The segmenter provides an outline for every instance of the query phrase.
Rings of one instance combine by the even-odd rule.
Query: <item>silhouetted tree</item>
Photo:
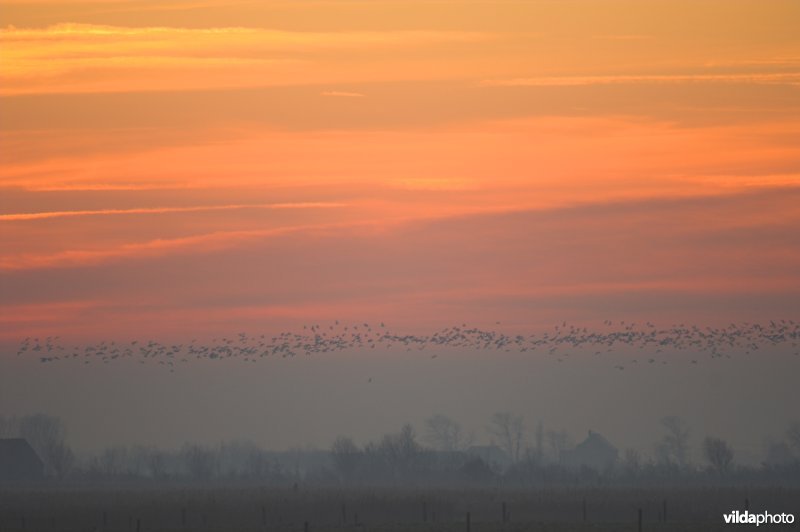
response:
[[[767,445],[766,455],[763,463],[765,467],[771,468],[780,467],[784,467],[792,463],[795,459],[791,449],[787,443],[781,441],[779,442],[769,442]]]
[[[199,480],[207,480],[213,477],[216,472],[217,466],[216,462],[217,457],[213,450],[194,444],[187,444],[182,448],[181,453],[182,459],[187,472],[192,479]]]
[[[641,470],[641,453],[635,449],[629,448],[625,450],[623,460],[623,468],[626,473],[632,476],[638,475]]]
[[[334,442],[331,447],[331,455],[335,466],[341,478],[345,482],[350,482],[352,479],[363,457],[363,451],[349,438],[340,436]]]
[[[146,461],[147,468],[151,477],[157,479],[161,479],[165,477],[167,473],[167,458],[164,452],[156,448],[151,448],[147,450]]]
[[[0,438],[5,438],[10,437],[15,435],[12,424],[12,420],[3,416],[0,416]]]
[[[728,471],[733,461],[733,452],[730,446],[723,439],[712,437],[706,437],[703,443],[703,451],[706,459],[714,470],[720,473],[724,473]]]
[[[391,461],[399,463],[409,463],[416,457],[421,450],[421,446],[416,442],[416,434],[413,428],[410,424],[406,424],[401,429],[399,433],[385,435],[381,441],[380,448],[386,456],[390,457]]]
[[[74,463],[74,456],[66,441],[66,429],[60,418],[41,414],[35,414],[6,421],[6,430],[11,434],[26,439],[35,450],[43,462],[48,474],[61,478],[67,474]]]
[[[260,479],[265,477],[271,473],[272,465],[263,450],[259,448],[254,447],[244,451],[244,476],[250,478]]]
[[[50,469],[57,479],[62,479],[68,475],[72,470],[75,464],[75,456],[72,450],[64,441],[55,443],[49,450]]]
[[[101,473],[106,476],[114,476],[122,474],[125,470],[128,457],[128,449],[122,446],[112,446],[105,449],[99,458],[98,464]]]
[[[800,452],[800,422],[795,422],[791,424],[786,433],[789,444],[791,446],[798,452]]]
[[[534,435],[534,444],[535,456],[537,463],[541,464],[543,460],[544,456],[544,444],[545,432],[543,424],[541,421],[538,421],[536,427]]]
[[[687,466],[689,462],[689,439],[690,431],[686,423],[680,418],[676,416],[668,416],[661,419],[661,424],[667,432],[663,438],[659,447],[659,453],[664,461],[668,463],[674,463],[683,468]]]
[[[428,418],[425,422],[426,429],[425,436],[425,440],[435,449],[442,451],[457,451],[462,450],[469,446],[472,442],[471,436],[465,436],[460,424],[452,419],[444,415],[438,414]]]
[[[564,456],[570,447],[570,439],[568,433],[564,430],[557,431],[553,430],[547,432],[546,437],[552,453],[553,461],[559,465],[563,465]]]
[[[422,453],[422,448],[416,440],[416,434],[411,424],[405,424],[398,433],[384,435],[378,444],[369,446],[370,452],[376,456],[388,466],[391,477],[394,481],[404,478],[408,478],[410,474],[417,466]]]
[[[488,431],[498,439],[499,446],[504,449],[513,462],[518,462],[524,444],[525,430],[522,416],[516,416],[509,412],[498,412],[493,415]]]

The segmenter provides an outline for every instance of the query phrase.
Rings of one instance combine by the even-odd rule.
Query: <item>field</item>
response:
[[[539,531],[544,532],[679,531],[694,532],[723,530],[746,525],[725,525],[722,518],[723,513],[749,508],[751,512],[800,513],[800,490],[771,488],[721,488],[621,489],[617,488],[510,490],[395,490],[232,487],[196,487],[96,486],[0,488],[0,532],[43,531],[151,532],[155,531],[242,532],[286,531],[331,532],[344,530],[383,532],[478,532],[501,531],[508,532]],[[795,526],[760,526],[760,530],[799,529]]]

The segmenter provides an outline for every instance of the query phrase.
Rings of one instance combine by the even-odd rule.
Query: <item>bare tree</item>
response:
[[[130,474],[136,477],[142,476],[146,470],[148,453],[147,447],[140,445],[136,445],[129,449],[127,464],[127,469]]]
[[[259,448],[254,447],[246,451],[244,467],[245,467],[244,476],[252,478],[263,478],[267,476],[271,465],[265,452]]]
[[[570,441],[569,434],[563,429],[559,431],[552,430],[547,432],[546,437],[552,453],[553,459],[557,464],[562,465],[564,460],[565,455],[570,446]]]
[[[0,416],[0,438],[4,438],[12,436],[15,432],[13,426],[13,418],[7,418],[3,416]]]
[[[510,459],[514,462],[519,461],[521,451],[524,443],[525,433],[524,423],[522,416],[516,416],[509,412],[498,412],[493,415],[488,432],[497,438],[500,446],[506,451]]]
[[[389,467],[394,480],[398,480],[401,477],[410,475],[417,466],[422,455],[422,448],[416,440],[416,435],[412,425],[406,424],[401,429],[399,433],[387,434],[383,436],[378,444],[370,449]]]
[[[363,452],[354,442],[351,438],[339,436],[334,442],[331,447],[331,453],[334,464],[344,482],[350,482],[353,478],[356,471],[363,457]]]
[[[687,424],[680,418],[676,416],[669,416],[662,418],[661,423],[667,433],[663,438],[660,445],[659,452],[664,460],[668,463],[676,463],[679,467],[683,468],[687,466],[689,462],[689,439],[690,431]]]
[[[544,456],[544,446],[545,432],[543,424],[541,421],[538,421],[536,427],[534,435],[535,448],[535,454],[537,462],[541,464],[543,460]]]
[[[778,442],[767,442],[766,457],[765,455],[764,465],[768,467],[784,467],[794,462],[795,459],[791,449],[788,444],[782,441]]]
[[[704,456],[711,466],[714,469],[719,473],[726,473],[729,469],[733,460],[733,451],[727,442],[719,438],[711,437],[706,437],[703,443],[703,448]]]
[[[156,448],[150,448],[147,453],[146,460],[147,469],[152,478],[159,479],[165,477],[167,472],[167,460],[164,452]]]
[[[410,424],[406,424],[401,429],[400,433],[384,435],[379,446],[380,451],[393,462],[400,463],[409,463],[420,453],[421,449],[420,445],[416,442],[416,435],[413,428]]]
[[[49,450],[50,469],[57,479],[62,479],[68,475],[75,464],[75,457],[73,451],[64,441],[54,444]]]
[[[214,450],[196,444],[192,445],[188,444],[182,448],[181,453],[184,465],[189,475],[196,480],[207,480],[213,477],[217,473],[218,457]]]
[[[472,437],[464,435],[461,425],[457,422],[447,416],[441,414],[437,414],[425,420],[426,431],[425,436],[425,440],[434,448],[441,451],[458,451],[463,450],[469,446],[472,442]]]
[[[99,458],[99,463],[98,463],[101,473],[107,476],[114,476],[119,475],[125,472],[125,468],[128,457],[128,451],[127,447],[115,445],[105,449]]]
[[[641,455],[638,450],[631,448],[627,448],[624,453],[623,463],[623,467],[626,472],[631,475],[637,475],[641,470]]]
[[[66,429],[60,418],[41,414],[35,414],[18,418],[13,418],[7,423],[9,431],[14,431],[18,436],[27,440],[37,453],[43,462],[47,473],[59,477],[64,476],[70,469],[74,461],[74,456],[66,442]]]
[[[800,422],[795,422],[791,424],[786,433],[789,444],[797,451],[800,452]]]

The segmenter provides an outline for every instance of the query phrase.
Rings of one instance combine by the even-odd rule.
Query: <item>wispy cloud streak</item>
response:
[[[387,54],[396,60],[409,52],[412,58],[420,49],[435,50],[437,54],[453,53],[470,44],[485,42],[493,36],[485,32],[407,30],[385,31],[295,31],[241,27],[183,28],[166,26],[136,27],[68,23],[42,28],[0,28],[0,45],[4,49],[0,94],[9,95],[16,94],[82,92],[123,92],[147,90],[179,90],[286,85],[330,82],[339,83],[354,79],[382,79],[398,75],[401,70],[365,65],[382,63]],[[358,60],[346,62],[340,58],[347,56]],[[209,76],[209,69],[219,72],[219,76]],[[162,72],[160,76],[151,75],[153,71]]]
[[[564,86],[608,85],[623,84],[655,84],[666,83],[670,84],[701,83],[763,84],[780,84],[795,85],[800,84],[800,72],[784,72],[780,73],[756,73],[710,74],[622,75],[545,77],[496,79],[481,80],[480,85],[490,87],[514,87],[531,86],[535,87]]]
[[[167,207],[120,209],[82,210],[72,211],[59,211],[28,213],[20,213],[0,214],[0,221],[22,221],[69,217],[117,215],[154,214],[180,213],[254,209],[296,209],[319,208],[334,208],[348,206],[344,203],[322,202],[310,202],[306,203],[245,204],[178,207]]]

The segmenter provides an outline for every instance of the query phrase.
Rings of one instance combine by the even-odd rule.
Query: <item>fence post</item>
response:
[[[662,516],[663,522],[667,523],[667,503],[666,499],[663,499],[662,504]]]
[[[507,505],[505,501],[503,501],[502,504],[502,523],[506,523],[508,521],[507,516]]]
[[[467,512],[466,515],[466,532],[470,532],[471,528],[471,517],[470,512]]]
[[[342,503],[341,508],[341,520],[343,525],[347,524],[346,513],[346,503]]]
[[[638,510],[638,532],[642,532],[643,516],[642,510],[640,507]]]
[[[586,522],[587,520],[587,505],[586,498],[583,498],[582,505],[582,513],[583,521]]]

